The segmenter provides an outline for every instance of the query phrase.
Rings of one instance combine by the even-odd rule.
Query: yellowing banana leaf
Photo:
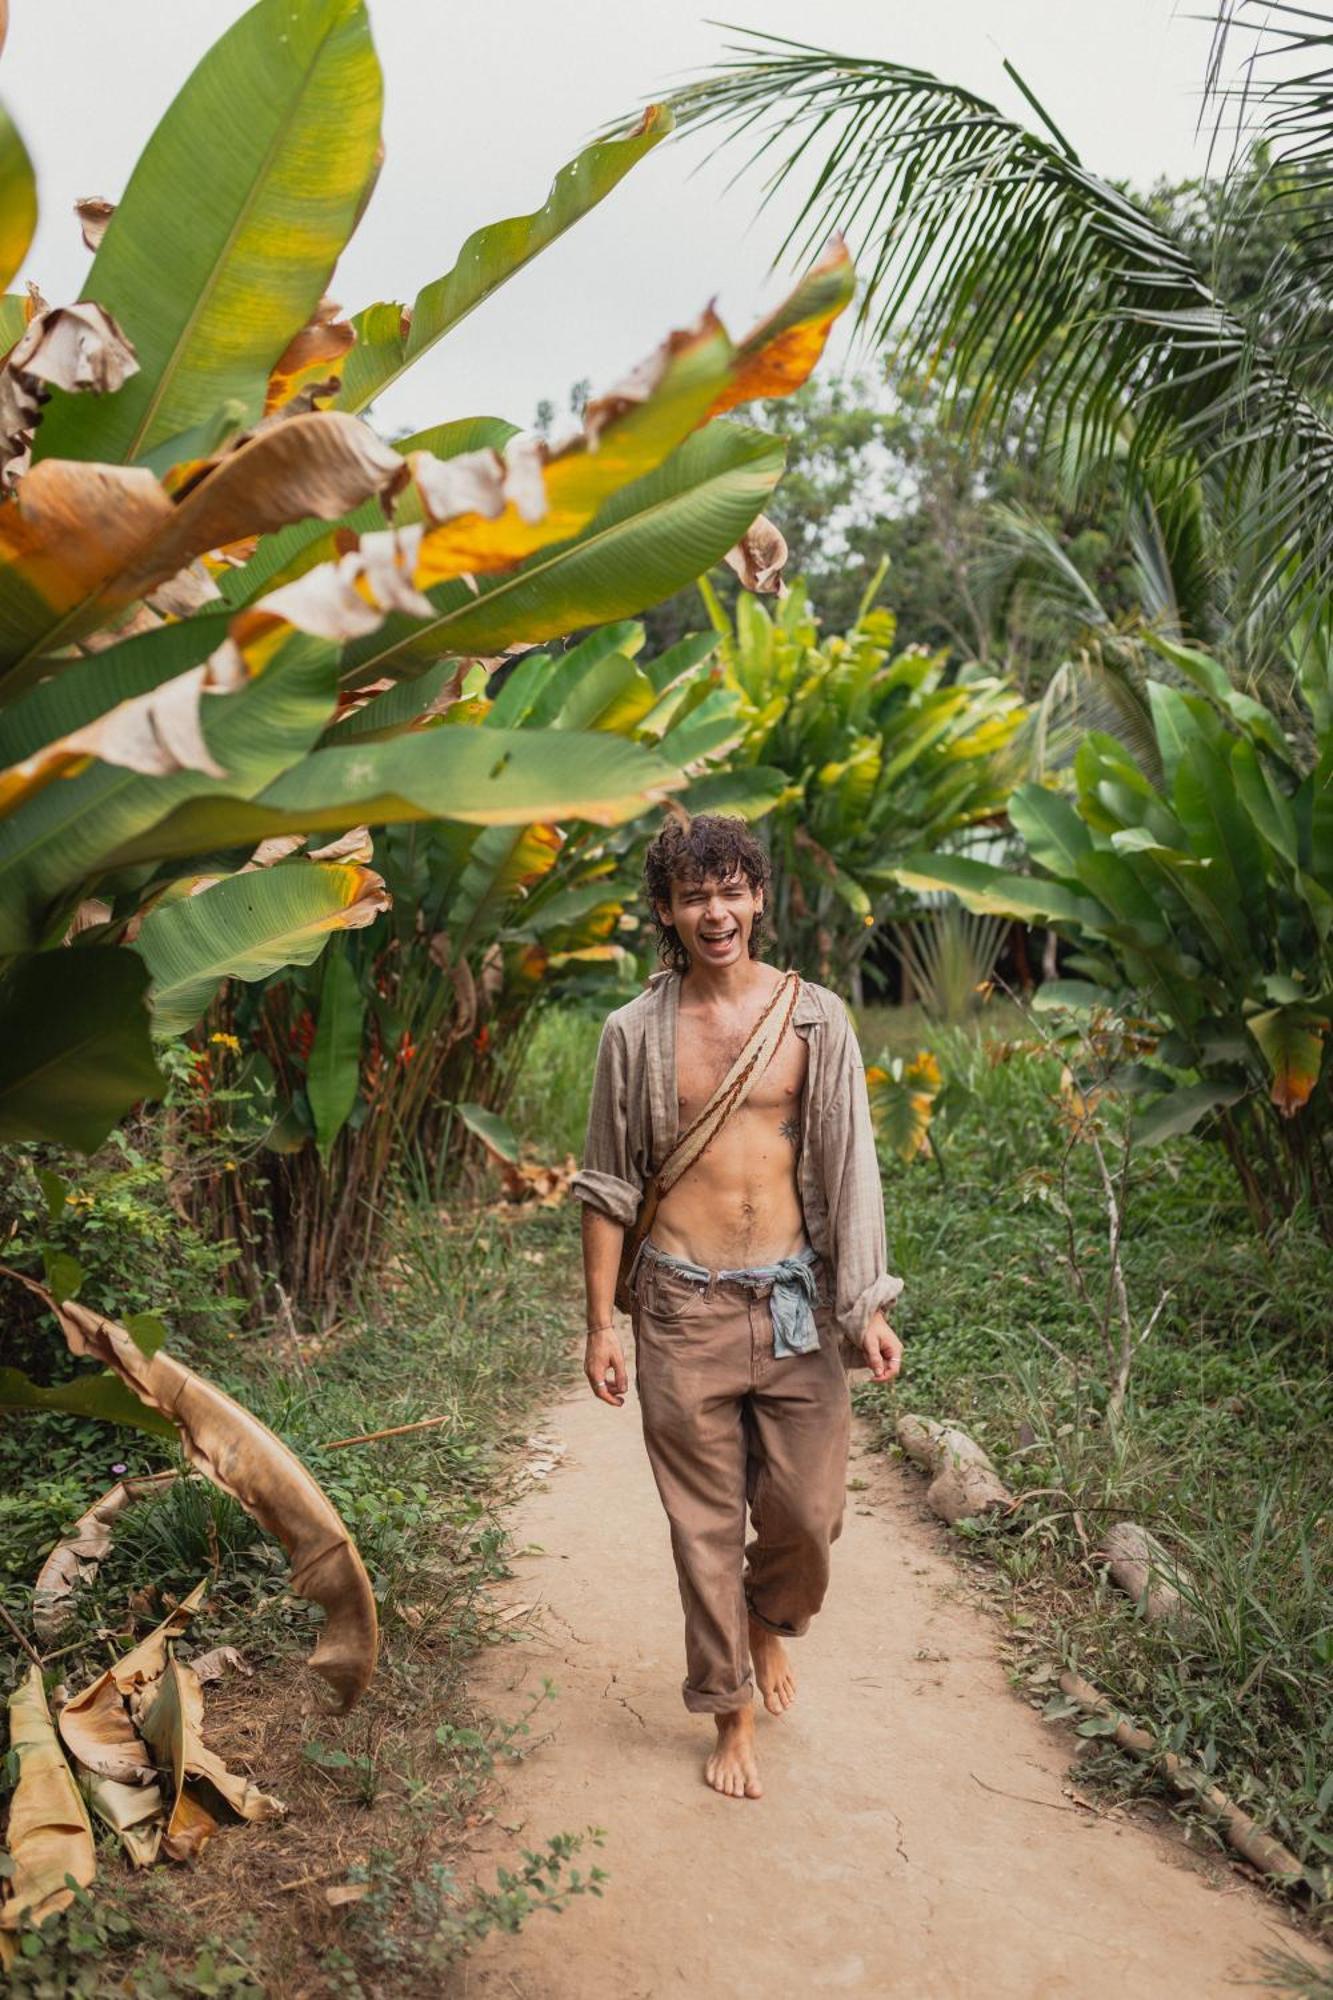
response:
[[[79,1787],[92,1813],[119,1836],[132,1866],[142,1868],[152,1865],[160,1849],[165,1818],[165,1801],[160,1785],[155,1781],[145,1785],[128,1785],[84,1771],[78,1777]]]
[[[1262,1051],[1272,1075],[1270,1097],[1284,1117],[1291,1118],[1308,1102],[1321,1073],[1325,1040],[1330,1025],[1328,1017],[1311,1012],[1307,1005],[1281,1006],[1250,1015],[1245,1023]]]
[[[373,1673],[377,1647],[377,1622],[373,1594],[361,1558],[331,1502],[296,1456],[250,1412],[162,1349],[146,1357],[125,1328],[70,1299],[60,1305],[46,1288],[21,1273],[0,1271],[19,1280],[55,1314],[72,1352],[91,1357],[117,1372],[146,1404],[172,1418],[187,1460],[233,1498],[287,1549],[292,1565],[291,1590],[324,1606],[325,1621],[309,1665],[328,1680],[347,1707],[364,1691]]]
[[[157,444],[206,421],[226,402],[236,401],[247,424],[260,416],[271,371],[293,337],[311,317],[359,215],[379,154],[382,83],[362,0],[260,0],[210,49],[167,110],[134,169],[85,282],[85,293],[113,311],[135,345],[142,371],[122,392],[89,408],[55,398],[38,437],[39,456],[120,462],[140,459]]]
[[[347,356],[356,343],[356,331],[350,322],[338,318],[341,309],[329,299],[322,299],[309,323],[297,333],[279,358],[270,377],[265,404],[266,416],[318,394],[320,401],[336,393]]]
[[[286,1811],[281,1801],[261,1791],[242,1775],[231,1771],[203,1742],[204,1695],[193,1669],[169,1656],[163,1675],[141,1713],[141,1729],[160,1766],[171,1773],[173,1804],[162,1842],[162,1850],[174,1861],[194,1860],[218,1826],[225,1823],[228,1813],[249,1821],[277,1816]]]
[[[767,502],[783,471],[786,445],[774,435],[719,422],[690,437],[657,468],[618,490],[576,538],[541,551],[496,580],[445,582],[427,592],[434,612],[429,622],[391,616],[374,636],[350,643],[345,652],[344,682],[352,686],[426,670],[444,653],[489,656],[518,643],[538,641],[589,625],[614,623],[666,598],[726,555]]]
[[[146,916],[134,944],[152,974],[150,1001],[157,1034],[185,1032],[201,1017],[225,976],[257,981],[284,967],[309,964],[320,955],[333,933],[365,927],[391,904],[381,876],[365,866],[296,859],[273,868],[198,880],[185,895],[160,903]]]
[[[164,1672],[168,1656],[168,1641],[181,1633],[206,1596],[207,1584],[202,1581],[173,1609],[157,1628],[65,1704],[58,1718],[59,1733],[71,1756],[84,1771],[119,1784],[150,1786],[155,1780],[155,1768],[135,1725],[133,1710]]]
[[[874,1128],[899,1159],[909,1163],[926,1145],[933,1112],[933,1102],[943,1084],[938,1062],[930,1051],[922,1051],[910,1061],[895,1057],[887,1068],[873,1064],[865,1073]]]
[[[43,1562],[34,1586],[32,1618],[35,1632],[44,1645],[50,1647],[68,1623],[73,1611],[74,1585],[90,1580],[113,1545],[112,1524],[129,1505],[163,1491],[180,1477],[174,1470],[162,1473],[120,1480],[80,1515],[69,1532],[59,1540]]]
[[[9,1699],[9,1742],[18,1764],[18,1779],[10,1807],[6,1844],[15,1868],[9,1880],[0,1884],[0,1933],[14,1933],[25,1923],[39,1924],[74,1901],[66,1876],[85,1888],[95,1876],[95,1854],[89,1816],[56,1737],[46,1702],[40,1668],[35,1665]]]
[[[822,354],[832,324],[852,300],[856,274],[844,239],[836,233],[789,297],[740,344],[734,378],[714,402],[709,415],[716,415],[747,400],[787,396],[806,381]]]
[[[6,112],[0,109],[0,293],[5,290],[17,274],[27,253],[35,230],[37,215],[37,199],[32,165],[21,137]]]
[[[465,241],[454,268],[420,292],[411,311],[396,304],[375,304],[355,316],[357,344],[347,362],[337,406],[350,411],[361,410],[418,357],[616,187],[625,173],[672,129],[673,119],[667,107],[653,104],[628,133],[591,144],[557,173],[544,206],[531,214],[509,218],[477,230]]]
[[[387,501],[410,477],[404,460],[366,426],[336,413],[311,412],[264,429],[221,457],[201,464],[190,487],[173,496],[148,470],[46,458],[32,469],[0,509],[0,664],[12,670],[96,628],[109,614],[134,604],[187,568],[193,559],[245,536],[269,532],[306,517],[334,520],[374,495]]]

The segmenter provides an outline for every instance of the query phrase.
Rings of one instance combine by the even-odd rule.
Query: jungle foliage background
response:
[[[85,204],[85,304],[5,294],[0,372],[0,1128],[8,1310],[0,1337],[0,1582],[14,1711],[0,1924],[21,1992],[426,1991],[475,1939],[600,1886],[594,1829],[553,1831],[522,1879],[472,1885],[466,1841],[499,1765],[531,1739],[467,1711],[466,1658],[500,1640],[484,1589],[508,1559],[494,1510],[548,1386],[574,1367],[577,1229],[568,1199],[599,1023],[652,969],[637,869],[666,801],[750,817],[770,847],[782,954],[851,1003],[869,1068],[909,1369],[894,1397],[859,1396],[887,1445],[903,1408],[960,1420],[990,1449],[1021,1502],[1013,1517],[960,1535],[961,1554],[998,1570],[1031,1692],[1072,1661],[1292,1846],[1321,1905],[1333,1852],[1329,1279],[1333,1248],[1333,662],[1329,618],[1330,30],[1318,10],[1271,9],[1244,139],[1224,175],[1137,191],[1098,181],[1039,106],[1030,128],[922,73],[751,37],[717,77],[592,142],[560,171],[542,208],[479,232],[414,305],[331,306],[331,271],[374,186],[381,79],[360,0],[260,0],[169,107],[117,206]],[[374,431],[374,397],[681,125],[725,135],[752,114],[838,170],[776,187],[792,290],[749,336],[687,318],[613,391],[581,382],[527,429],[454,411],[408,439]],[[163,1675],[234,1643],[250,1669],[208,1689],[208,1737],[288,1808],[207,1809],[219,1833],[192,1868],[128,1874],[112,1798],[43,1717],[167,1619],[204,1577],[208,1602]],[[1125,1516],[1147,1524],[1204,1585],[1182,1626],[1156,1629],[1105,1586],[1100,1537]],[[20,275],[36,199],[22,138],[0,127],[5,283]],[[43,1879],[23,1819],[41,1765],[73,1842]],[[140,1838],[172,1855],[198,1793],[177,1779]],[[816,369],[829,326],[849,307],[865,334],[855,371]],[[310,1521],[343,1527],[337,1582],[305,1586]],[[101,1535],[86,1514],[107,1488],[167,1472]],[[308,1648],[351,1712],[293,1702]],[[216,104],[262,104],[242,144],[219,148]],[[1142,1785],[1089,1730],[1088,1781]],[[1219,17],[1215,93],[1227,79],[1241,4]],[[179,185],[202,190],[184,230]]]

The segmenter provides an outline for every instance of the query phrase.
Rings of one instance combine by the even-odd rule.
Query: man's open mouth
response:
[[[701,932],[700,937],[703,942],[711,944],[720,944],[729,942],[738,935],[737,927],[733,926],[724,931],[713,933]]]

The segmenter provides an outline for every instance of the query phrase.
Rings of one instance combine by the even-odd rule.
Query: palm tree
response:
[[[1243,657],[1271,669],[1296,627],[1307,641],[1323,628],[1333,561],[1333,365],[1326,334],[1333,192],[1333,7],[1325,0],[1220,0],[1206,87],[1221,124],[1232,106],[1238,135],[1226,184],[1248,203],[1281,207],[1284,245],[1257,282],[1229,291],[1223,261],[1205,267],[1149,208],[1089,169],[1011,67],[1037,122],[1031,130],[976,95],[923,71],[748,32],[720,68],[674,100],[682,127],[712,127],[727,145],[746,135],[769,170],[764,200],[773,203],[804,183],[781,252],[839,227],[851,242],[862,281],[859,329],[904,365],[937,370],[968,423],[993,426],[1023,412],[1043,438],[1086,462],[1118,457],[1121,477],[1161,515],[1163,485],[1175,469],[1177,494],[1203,481],[1227,546],[1225,622]],[[1223,80],[1233,35],[1254,22],[1257,44],[1235,85]]]

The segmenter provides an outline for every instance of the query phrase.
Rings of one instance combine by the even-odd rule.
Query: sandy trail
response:
[[[681,1705],[681,1618],[664,1519],[643,1450],[635,1395],[617,1412],[582,1391],[551,1410],[545,1429],[568,1447],[562,1463],[512,1510],[515,1547],[537,1542],[546,1553],[518,1559],[504,1597],[541,1606],[522,1642],[484,1656],[475,1681],[481,1702],[505,1716],[548,1674],[561,1693],[540,1715],[554,1736],[511,1774],[499,1815],[519,1833],[497,1831],[484,1863],[507,1862],[556,1831],[606,1828],[605,1848],[587,1852],[610,1873],[604,1899],[580,1898],[559,1918],[537,1916],[517,1939],[494,1940],[456,1974],[449,1992],[476,2000],[653,2000],[675,1994],[797,2000],[826,1992],[963,2000],[1202,2000],[1261,1991],[1248,1975],[1259,1949],[1292,1939],[1275,1908],[1223,1866],[1193,1859],[1174,1835],[1074,1807],[1064,1791],[1074,1739],[1064,1726],[1046,1724],[1007,1687],[992,1619],[958,1594],[958,1577],[909,1473],[854,1439],[848,1512],[824,1612],[794,1649],[801,1685],[797,1707],[782,1719],[758,1716],[765,1797],[754,1803],[719,1798],[700,1779],[713,1725]]]

